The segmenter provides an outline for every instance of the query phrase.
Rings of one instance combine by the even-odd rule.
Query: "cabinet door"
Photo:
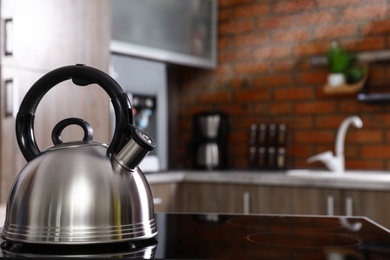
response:
[[[256,200],[255,187],[250,185],[221,184],[211,183],[182,183],[178,188],[178,195],[177,197],[179,206],[181,211],[190,212],[219,213],[234,213],[245,214],[255,211]]]
[[[177,196],[179,210],[183,212],[199,212],[203,213],[207,212],[212,213],[210,212],[216,213],[220,209],[218,199],[220,192],[215,188],[218,187],[214,184],[202,183],[181,183],[178,189]]]
[[[21,100],[27,91],[38,79],[51,70],[62,66],[83,63],[103,71],[108,72],[110,53],[109,54],[111,0],[60,0],[56,1],[46,0],[1,0],[1,22],[0,30],[2,42],[0,46],[1,80],[1,116],[0,120],[1,134],[1,202],[5,202],[10,188],[14,178],[25,162],[16,144],[14,115],[17,111]],[[110,143],[109,112],[109,98],[102,88],[96,85],[84,87],[75,86],[70,80],[57,85],[46,94],[39,104],[35,114],[34,128],[38,147],[42,150],[52,145],[51,136],[52,129],[60,120],[70,117],[79,117],[89,122],[94,130],[94,140],[106,143]],[[62,132],[63,141],[81,140],[83,136],[81,128],[74,126],[69,126]]]
[[[340,197],[339,191],[335,190],[327,189],[293,187],[268,186],[260,186],[258,189],[258,195],[257,202],[258,200],[257,213],[272,214],[298,214],[321,215],[329,215],[338,214],[340,205],[339,197]]]
[[[177,211],[176,200],[176,190],[177,184],[175,183],[170,183],[166,184],[154,184],[150,185],[154,201],[155,211],[156,212],[175,212]]]
[[[110,55],[109,51],[111,15],[111,0],[33,0],[1,0],[1,31],[2,39],[0,60],[2,65],[19,70],[33,71],[42,76],[53,69],[67,65],[72,65],[80,63],[95,67],[107,73]],[[109,116],[109,99],[106,93],[98,86],[76,87],[69,81],[60,84],[48,92],[41,101],[36,112],[35,126],[37,143],[40,148],[45,148],[52,145],[51,138],[51,132],[56,123],[67,117],[79,117],[89,122],[94,129],[94,140],[109,143],[110,139]],[[65,140],[81,140],[82,132],[77,126],[70,126],[64,132]],[[23,87],[28,89],[36,81],[28,81],[20,80]]]
[[[20,67],[50,70],[61,66],[80,63],[89,65],[93,64],[104,70],[109,62],[108,57],[110,33],[110,24],[111,6],[109,0],[33,0],[1,0],[1,38],[4,39],[1,50],[1,63]],[[100,48],[105,44],[105,49]]]
[[[390,191],[379,191],[349,190],[345,190],[343,195],[344,199],[344,207],[343,214],[347,215],[360,216],[365,216],[382,225],[390,229]]]
[[[2,66],[0,71],[1,77],[1,125],[0,145],[1,153],[0,173],[1,175],[1,186],[0,190],[1,194],[1,200],[4,204],[11,186],[14,181],[16,176],[20,171],[26,162],[18,147],[15,132],[15,118],[18,111],[19,105],[22,98],[30,85],[40,77],[40,73],[32,71],[20,70],[13,68]]]
[[[34,129],[36,140],[39,148],[43,151],[48,147],[53,145],[51,138],[51,132],[55,125],[62,119],[68,117],[78,117],[82,118],[90,123],[94,130],[94,140],[105,142],[109,142],[108,107],[108,103],[107,96],[102,89],[95,86],[79,87],[69,83],[62,84],[55,87],[45,96],[40,103],[35,114]],[[34,70],[20,69],[9,66],[1,66],[1,99],[0,103],[1,107],[0,139],[1,145],[1,161],[0,165],[1,183],[1,202],[5,202],[12,184],[16,176],[20,171],[26,162],[18,147],[15,132],[15,118],[18,111],[20,103],[29,89],[43,74]],[[82,129],[76,125],[65,128],[61,136],[64,142],[75,140],[79,141],[82,140],[83,134]]]

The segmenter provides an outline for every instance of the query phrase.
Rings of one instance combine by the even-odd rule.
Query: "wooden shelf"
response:
[[[324,87],[324,93],[329,94],[340,94],[357,93],[363,86],[366,80],[367,79],[364,79],[354,84],[347,84],[340,86],[335,87],[327,84]]]
[[[360,81],[353,84],[346,84],[339,86],[331,86],[328,84],[325,85],[323,90],[325,94],[350,94],[359,92],[363,87],[367,79],[368,75],[368,65],[363,65],[365,68],[366,72],[364,76]]]

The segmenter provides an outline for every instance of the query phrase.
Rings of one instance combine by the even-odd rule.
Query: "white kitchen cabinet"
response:
[[[1,39],[0,52],[1,93],[0,110],[0,143],[1,147],[0,166],[0,200],[3,204],[7,200],[8,193],[15,177],[26,163],[18,148],[15,135],[15,117],[22,98],[35,81],[51,70],[67,65],[84,64],[97,68],[108,73],[110,55],[109,50],[111,4],[110,0],[14,0],[0,0],[1,19],[0,28]],[[109,128],[109,99],[106,93],[98,86],[79,87],[74,85],[70,80],[57,85],[46,94],[39,104],[35,114],[34,128],[38,147],[42,150],[52,145],[51,138],[51,132],[56,123],[65,118],[72,117],[79,117],[89,122],[94,130],[94,140],[109,143],[110,139]],[[82,140],[82,130],[74,125],[63,130],[63,141]]]

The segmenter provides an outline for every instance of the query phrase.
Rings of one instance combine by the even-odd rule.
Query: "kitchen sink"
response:
[[[360,180],[368,180],[366,181],[373,180],[379,181],[381,180],[386,181],[390,181],[390,171],[381,171],[359,170],[347,170],[344,172],[333,172],[322,170],[300,169],[295,169],[293,170],[287,170],[287,175],[292,176],[312,178],[330,178],[328,179],[335,178],[339,179]]]

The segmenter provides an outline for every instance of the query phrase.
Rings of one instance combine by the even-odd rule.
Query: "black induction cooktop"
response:
[[[183,215],[158,215],[158,221],[161,232],[157,239],[159,243],[157,247],[156,258],[185,259],[290,259],[390,259],[390,233],[373,222],[365,218],[327,217],[271,215],[229,215],[207,214],[193,214]]]
[[[84,257],[113,257],[154,259],[390,259],[390,234],[388,230],[366,218],[360,217],[335,217],[313,216],[273,215],[179,214],[164,214],[158,213],[156,217],[159,232],[156,238],[129,243],[110,244],[95,246],[76,246],[71,247],[10,244],[3,241],[2,250],[2,256],[19,257],[39,257],[46,256],[59,257],[63,256]]]

